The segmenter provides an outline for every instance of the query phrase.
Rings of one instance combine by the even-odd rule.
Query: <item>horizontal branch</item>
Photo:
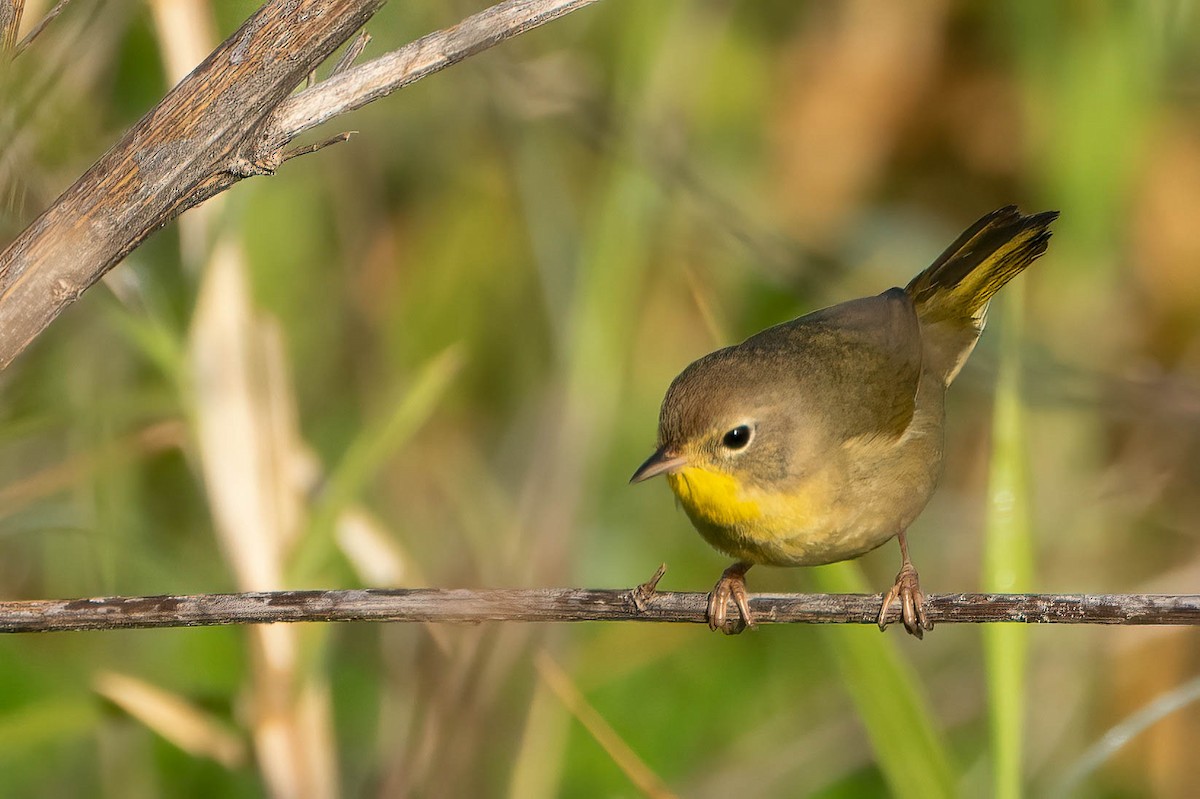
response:
[[[0,602],[0,633],[201,626],[287,622],[336,622],[359,621],[475,623],[489,621],[542,622],[615,621],[706,623],[707,595],[702,593],[662,592],[635,598],[635,590],[571,589],[364,589],[356,590],[319,590],[177,596],[118,597]],[[1200,595],[962,594],[927,594],[926,613],[934,623],[974,623],[997,622],[1154,625],[1200,625]],[[882,595],[834,594],[755,594],[750,597],[751,610],[760,624],[801,622],[875,624]],[[890,619],[899,619],[899,602],[892,606]]]

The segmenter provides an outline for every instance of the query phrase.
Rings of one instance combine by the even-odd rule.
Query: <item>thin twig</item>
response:
[[[285,100],[274,112],[263,138],[264,148],[277,149],[306,131],[336,116],[354,110],[508,39],[591,4],[597,0],[506,0],[465,19],[457,25],[430,34],[385,55],[340,73]]]
[[[357,131],[344,131],[319,142],[290,149],[283,152],[280,157],[280,163],[285,162],[294,158],[316,152],[326,147],[331,145],[348,141],[351,136],[357,133]]]
[[[13,58],[21,54],[44,30],[53,20],[59,16],[71,0],[60,0],[27,34],[13,49]]]
[[[172,596],[115,597],[0,602],[0,632],[37,632],[131,628],[183,627],[286,622],[332,622],[363,621],[475,623],[489,621],[542,622],[620,621],[706,623],[706,593],[658,592],[644,599],[640,610],[630,589],[554,589],[392,589],[318,590]],[[1200,595],[962,594],[927,595],[926,612],[934,623],[974,623],[997,622],[1149,625],[1200,625]],[[880,594],[753,594],[749,607],[760,624],[796,622],[874,624],[879,610]],[[899,619],[899,603],[894,603],[888,618]]]
[[[331,70],[330,77],[334,77],[350,68],[361,54],[372,38],[367,32],[361,31],[358,35],[346,48]]]

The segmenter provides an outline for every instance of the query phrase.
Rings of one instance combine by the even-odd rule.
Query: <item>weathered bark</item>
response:
[[[335,116],[357,108],[506,39],[582,7],[596,0],[509,0],[373,61],[345,70],[293,97],[291,92],[340,45],[349,39],[380,7],[384,0],[270,0],[150,111],[0,254],[0,370],[7,365],[64,309],[152,233],[182,212],[249,176],[270,174],[289,157],[315,148],[288,153],[283,148],[298,135]]]
[[[37,632],[131,628],[178,627],[287,622],[335,622],[358,621],[478,623],[488,621],[531,622],[628,621],[706,623],[706,593],[660,592],[636,600],[632,590],[564,589],[371,589],[363,590],[296,591],[180,596],[124,597],[0,602],[0,632]],[[1200,625],[1200,595],[935,594],[926,596],[927,616],[937,624],[998,622],[1149,625]],[[794,594],[754,594],[749,603],[758,624],[795,622],[875,624],[882,595]],[[894,603],[890,619],[899,620],[899,603]]]

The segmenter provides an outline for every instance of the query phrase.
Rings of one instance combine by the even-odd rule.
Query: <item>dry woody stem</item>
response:
[[[175,596],[118,597],[0,602],[0,632],[10,633],[300,622],[449,622],[453,623],[623,621],[662,622],[706,624],[707,594],[686,592],[657,592],[647,595],[642,585],[634,590],[578,589],[389,589],[317,590]],[[996,622],[1147,625],[1200,625],[1200,595],[1170,595],[990,594],[928,594],[925,609],[934,624]],[[749,607],[760,625],[786,622],[876,624],[882,595],[836,594],[752,594]],[[899,618],[899,603],[894,604],[888,616],[894,621]]]
[[[0,254],[0,369],[6,368],[55,317],[156,230],[185,211],[246,178],[272,174],[287,157],[321,148],[284,150],[298,135],[336,116],[358,108],[507,39],[583,7],[596,0],[507,0],[377,59],[350,68],[353,52],[366,42],[361,37],[330,78],[294,95],[293,91],[341,45],[353,38],[384,0],[270,0],[175,87]],[[0,0],[0,39],[10,37],[21,4]]]

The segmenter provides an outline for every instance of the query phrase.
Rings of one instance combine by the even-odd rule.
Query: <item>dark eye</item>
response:
[[[752,435],[752,429],[747,425],[740,425],[728,431],[723,437],[722,443],[725,447],[731,450],[739,450],[744,448],[750,442]]]

